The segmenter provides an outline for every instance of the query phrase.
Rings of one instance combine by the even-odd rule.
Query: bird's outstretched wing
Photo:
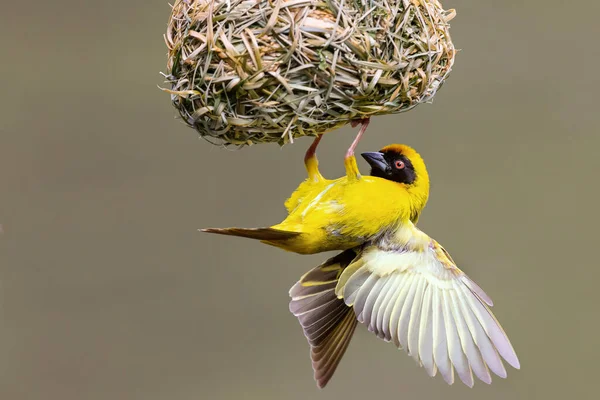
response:
[[[368,325],[368,329],[384,340],[391,341],[400,348],[404,348],[427,372],[430,376],[434,376],[438,370],[448,384],[452,384],[454,380],[454,369],[466,385],[473,386],[473,373],[481,380],[487,383],[491,382],[490,370],[500,377],[507,377],[500,356],[516,369],[520,367],[519,361],[507,336],[491,311],[492,301],[481,289],[456,266],[449,255],[440,245],[413,226],[411,233],[401,232],[394,238],[368,245],[342,273],[336,287],[336,293],[348,306],[352,306],[359,321]]]
[[[353,260],[356,254],[353,250],[346,250],[305,274],[290,290],[291,301],[290,310],[298,319],[310,346],[310,352],[315,379],[319,387],[323,388],[331,378],[347,348],[357,324],[357,320],[351,308],[346,305],[342,299],[338,299],[335,293],[336,282],[345,267]]]

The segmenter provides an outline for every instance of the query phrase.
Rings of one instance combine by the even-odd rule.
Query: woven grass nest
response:
[[[437,0],[177,0],[173,7],[165,40],[169,49],[166,79],[173,103],[186,123],[215,144],[249,145],[257,143],[276,142],[282,145],[302,136],[315,136],[337,128],[351,121],[379,115],[403,112],[432,99],[452,68],[455,52],[449,33],[448,21],[454,17],[454,10],[445,11]]]

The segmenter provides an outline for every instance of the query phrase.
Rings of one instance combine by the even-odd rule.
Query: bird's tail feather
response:
[[[345,251],[306,273],[290,290],[291,301],[289,310],[298,318],[311,349],[311,356],[315,379],[319,387],[323,388],[332,377],[349,344],[357,324],[357,319],[352,308],[347,306],[344,301],[336,296],[335,289],[339,276],[355,257],[356,253],[352,249]]]
[[[242,237],[271,242],[283,241],[291,239],[299,235],[301,232],[296,232],[288,231],[265,227],[266,228],[239,228],[233,227],[231,228],[211,228],[201,229],[202,232],[213,233],[217,234]]]

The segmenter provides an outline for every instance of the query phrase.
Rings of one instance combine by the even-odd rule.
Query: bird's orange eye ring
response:
[[[405,163],[403,161],[399,160],[398,160],[396,161],[395,162],[395,168],[397,169],[401,169],[405,168]]]

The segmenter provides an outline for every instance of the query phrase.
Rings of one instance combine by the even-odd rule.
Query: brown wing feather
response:
[[[315,379],[319,388],[325,387],[333,375],[347,348],[350,342],[357,324],[357,320],[351,308],[347,307],[344,317],[341,322],[338,323],[336,327],[319,346],[315,346],[311,347],[311,356]]]
[[[342,299],[338,299],[335,293],[335,288],[339,277],[346,266],[355,258],[356,254],[353,250],[346,250],[305,274],[290,290],[291,301],[290,310],[299,320],[311,348],[311,357],[315,380],[320,388],[324,387],[332,377],[352,337],[357,321],[351,307],[347,306]]]

